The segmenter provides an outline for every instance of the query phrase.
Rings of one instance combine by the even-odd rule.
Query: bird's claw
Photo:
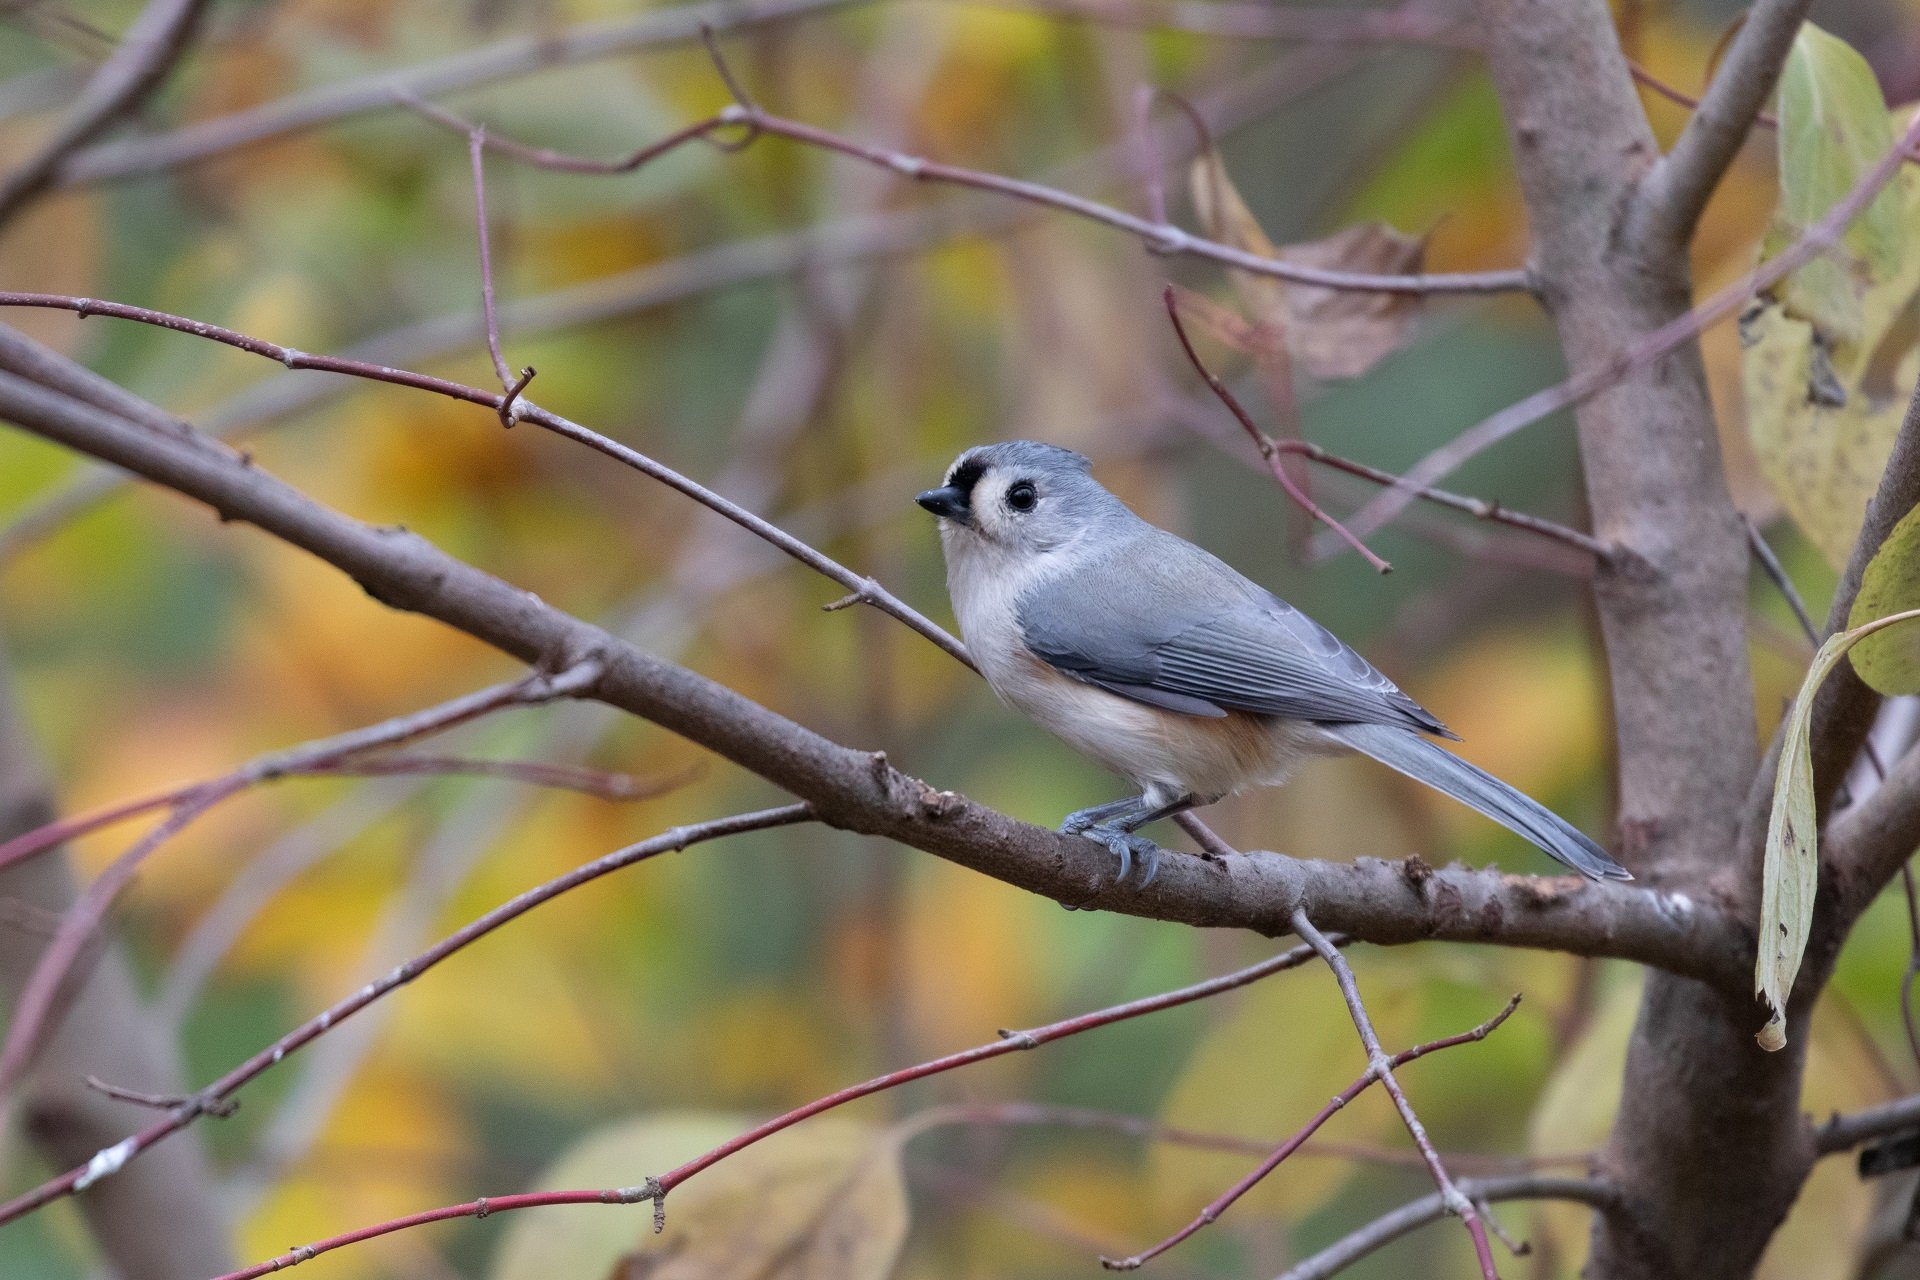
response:
[[[1064,834],[1077,834],[1101,844],[1114,854],[1118,862],[1118,870],[1114,882],[1116,886],[1126,883],[1137,861],[1140,873],[1135,889],[1144,889],[1156,878],[1162,849],[1148,838],[1116,826],[1092,822],[1076,822],[1079,814],[1068,817],[1061,829]]]

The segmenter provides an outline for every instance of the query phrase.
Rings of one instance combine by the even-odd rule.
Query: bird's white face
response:
[[[1054,553],[1081,540],[1111,499],[1088,474],[1083,457],[1046,446],[990,446],[963,454],[948,471],[943,487],[920,495],[918,502],[939,518],[943,547],[951,564],[955,556],[977,556],[1002,562]]]

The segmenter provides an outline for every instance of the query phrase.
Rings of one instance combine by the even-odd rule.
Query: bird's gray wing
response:
[[[1143,703],[1186,714],[1218,716],[1234,710],[1322,722],[1391,724],[1452,737],[1444,726],[1327,629],[1192,545],[1166,535],[1043,582],[1020,598],[1017,617],[1027,649],[1062,673]]]

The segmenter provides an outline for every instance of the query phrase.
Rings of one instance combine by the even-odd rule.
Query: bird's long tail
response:
[[[1599,845],[1550,810],[1500,780],[1407,729],[1382,724],[1340,723],[1320,726],[1331,738],[1451,797],[1521,835],[1559,861],[1591,879],[1631,880],[1633,875],[1613,860]]]

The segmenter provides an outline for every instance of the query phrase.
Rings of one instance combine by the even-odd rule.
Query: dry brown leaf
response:
[[[1407,342],[1421,304],[1420,295],[1331,289],[1286,282],[1270,276],[1229,268],[1228,273],[1249,322],[1245,331],[1259,340],[1252,346],[1221,338],[1258,358],[1277,345],[1308,374],[1324,380],[1355,378]],[[1407,236],[1380,223],[1353,226],[1316,241],[1276,248],[1251,213],[1216,151],[1208,149],[1194,160],[1189,174],[1192,199],[1201,228],[1209,237],[1251,253],[1321,269],[1366,274],[1416,274],[1423,266],[1427,238]]]
[[[1292,353],[1309,374],[1325,380],[1354,378],[1406,344],[1421,306],[1420,295],[1333,289],[1294,284],[1287,288]],[[1427,239],[1406,235],[1384,224],[1368,223],[1349,227],[1320,240],[1287,247],[1280,256],[1298,265],[1363,274],[1414,274],[1422,270]]]

